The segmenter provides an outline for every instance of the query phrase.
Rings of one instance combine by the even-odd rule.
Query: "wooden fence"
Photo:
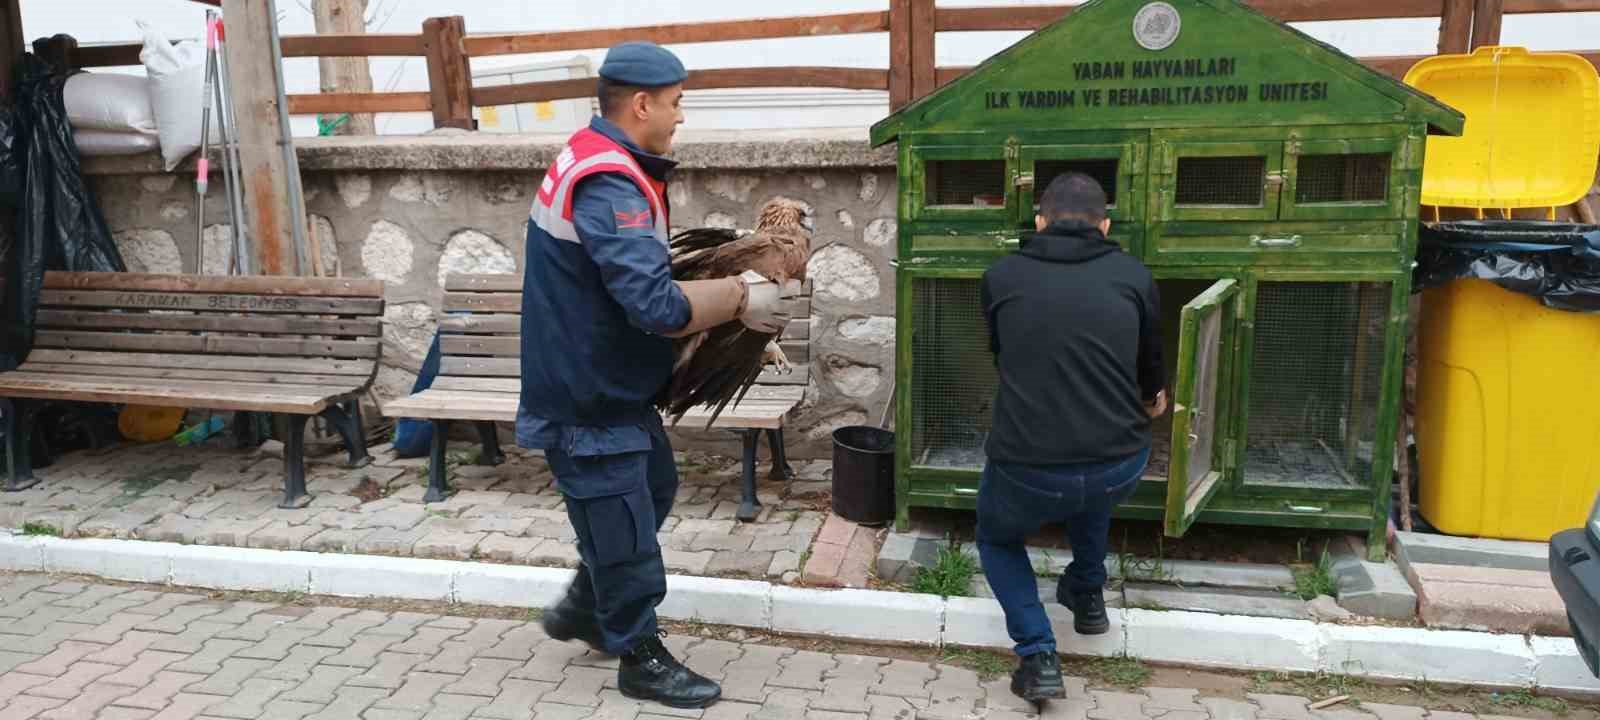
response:
[[[936,67],[935,48],[939,32],[1036,30],[1071,12],[1074,5],[991,7],[942,7],[934,0],[889,0],[886,11],[554,32],[468,35],[462,16],[426,19],[420,33],[288,36],[281,39],[284,57],[416,56],[427,60],[429,91],[299,94],[288,96],[290,114],[405,112],[432,112],[437,127],[473,128],[472,108],[586,97],[595,92],[593,79],[560,80],[485,87],[473,87],[469,60],[475,57],[595,49],[634,39],[669,44],[888,33],[890,48],[889,69],[806,66],[694,70],[685,84],[690,89],[768,87],[821,87],[887,91],[896,109],[967,73],[968,67]],[[1246,0],[1252,7],[1283,21],[1439,18],[1438,52],[1459,53],[1483,45],[1498,44],[1503,15],[1600,11],[1600,0]],[[139,44],[79,46],[60,36],[50,47],[61,61],[80,67],[138,65]],[[1423,56],[1360,57],[1363,62],[1398,78]],[[1600,67],[1600,49],[1572,49]]]

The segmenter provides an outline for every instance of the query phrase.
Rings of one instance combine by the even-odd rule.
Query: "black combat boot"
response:
[[[674,658],[657,635],[651,634],[642,640],[629,652],[621,655],[618,677],[619,690],[624,696],[641,701],[653,701],[674,708],[693,709],[709,706],[720,698],[721,690],[718,684],[690,670]]]
[[[1054,651],[1045,651],[1022,657],[1018,669],[1014,672],[1011,685],[1012,692],[1020,698],[1032,702],[1065,697],[1065,690],[1059,658]]]
[[[1073,594],[1068,598],[1062,598],[1058,593],[1058,599],[1071,610],[1074,616],[1074,631],[1081,635],[1099,635],[1109,632],[1109,621],[1105,607],[1103,593],[1099,591],[1089,593]]]
[[[592,610],[584,605],[578,598],[577,584],[575,582],[557,604],[544,610],[542,617],[542,626],[545,633],[552,638],[561,641],[580,640],[597,652],[604,653],[605,649],[600,630]]]

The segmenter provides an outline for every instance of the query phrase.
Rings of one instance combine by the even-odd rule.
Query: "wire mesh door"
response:
[[[1385,282],[1261,282],[1256,290],[1254,339],[1249,380],[1243,482],[1253,485],[1359,489],[1370,487],[1385,359],[1392,286]]]
[[[984,445],[991,427],[992,404],[998,380],[989,346],[978,277],[919,277],[912,280],[912,316],[913,336],[911,382],[912,414],[911,465],[923,467],[980,470],[985,462]]]

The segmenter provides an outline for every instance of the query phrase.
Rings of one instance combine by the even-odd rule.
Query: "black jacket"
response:
[[[1150,420],[1143,407],[1165,388],[1158,292],[1151,275],[1141,262],[1104,237],[1097,228],[1079,221],[1056,222],[1043,232],[1025,239],[1019,251],[995,263],[983,276],[982,299],[999,376],[992,429],[985,447],[989,459],[1029,464],[1091,463],[1123,459],[1150,444]]]

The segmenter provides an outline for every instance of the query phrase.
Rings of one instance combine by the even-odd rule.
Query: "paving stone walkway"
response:
[[[66,537],[126,538],[194,544],[503,562],[573,568],[578,560],[574,537],[548,467],[539,456],[508,447],[506,464],[496,467],[475,466],[476,448],[466,443],[451,453],[452,483],[458,492],[446,502],[423,504],[427,458],[400,459],[387,447],[374,448],[375,464],[352,470],[339,465],[343,453],[314,458],[307,474],[313,501],[306,509],[280,510],[283,460],[269,453],[232,450],[213,444],[183,449],[168,443],[120,446],[106,451],[70,453],[37,473],[43,482],[24,492],[0,494],[0,527],[33,527]],[[827,462],[796,462],[799,479],[790,486],[763,478],[757,491],[764,510],[756,522],[740,523],[733,517],[741,494],[735,460],[697,453],[680,454],[680,487],[673,512],[659,537],[669,572],[792,582],[799,577],[800,561],[823,524],[827,502],[815,499],[827,489]]]
[[[190,720],[504,720],[600,718],[614,720],[1027,720],[1033,708],[1010,695],[1005,678],[986,682],[971,670],[953,666],[862,655],[827,654],[762,644],[668,636],[668,646],[691,667],[722,682],[725,700],[704,711],[681,711],[627,700],[615,688],[615,660],[546,637],[535,622],[342,607],[211,600],[205,596],[67,581],[38,574],[0,574],[0,719]],[[1426,720],[1422,708],[1364,704],[1360,710],[1309,711],[1307,698],[1256,694],[1246,700],[1205,697],[1193,689],[1151,687],[1137,694],[1090,689],[1083,679],[1069,678],[1069,699],[1046,705],[1047,720]],[[1434,712],[1430,720],[1472,720],[1472,715]]]

